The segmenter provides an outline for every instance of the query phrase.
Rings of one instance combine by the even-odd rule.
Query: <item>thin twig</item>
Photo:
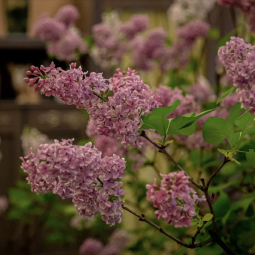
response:
[[[211,182],[214,176],[216,176],[218,172],[222,169],[225,164],[230,161],[229,159],[225,157],[223,162],[221,166],[216,170],[214,171],[210,177],[206,186],[208,189],[209,187]]]
[[[191,183],[197,187],[197,188],[202,189],[202,185],[199,184],[193,180],[194,179],[190,177],[184,170],[171,156],[172,155],[169,155],[165,149],[165,147],[161,147],[159,146],[155,143],[146,135],[145,131],[142,131],[141,136],[143,137],[156,147],[159,151],[161,153],[165,155],[179,170],[184,172],[186,176],[188,176]]]
[[[180,240],[176,238],[162,229],[162,228],[149,220],[142,214],[141,216],[136,213],[130,209],[128,208],[124,205],[122,205],[122,208],[132,214],[138,218],[139,218],[139,220],[147,223],[156,229],[163,234],[176,242],[181,245],[188,248],[195,248],[205,246],[203,245],[210,243],[214,239],[210,238],[205,241],[195,245],[196,244],[187,244]]]
[[[198,227],[196,232],[194,236],[195,237],[191,237],[192,239],[192,244],[194,244],[197,236],[200,232],[201,230],[207,222],[203,222],[203,225],[200,227]]]

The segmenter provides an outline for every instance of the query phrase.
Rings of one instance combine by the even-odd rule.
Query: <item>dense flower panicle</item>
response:
[[[141,143],[138,137],[138,131],[142,123],[141,120],[141,115],[147,114],[151,112],[153,108],[156,108],[160,106],[159,99],[153,95],[149,88],[140,78],[134,70],[129,69],[128,72],[122,72],[117,68],[117,73],[111,78],[109,82],[114,94],[113,96],[108,98],[110,100],[89,109],[88,112],[93,120],[94,125],[97,127],[97,134],[115,137],[118,140],[125,144],[129,144],[133,147],[140,147]]]
[[[237,93],[240,97],[240,101],[244,109],[250,109],[250,113],[255,113],[254,96],[254,92],[255,74],[254,70],[255,66],[255,47],[250,44],[246,44],[244,40],[240,38],[235,37],[231,37],[230,42],[227,42],[226,46],[221,47],[218,52],[219,58],[225,68],[228,75],[232,77],[234,86],[238,87],[237,88]]]
[[[202,21],[191,21],[186,25],[178,29],[178,37],[183,40],[184,40],[188,43],[192,43],[199,37],[206,37],[208,33],[210,27],[209,24]]]
[[[231,94],[225,98],[221,101],[220,106],[221,106],[228,110],[237,103],[240,102],[241,94],[237,92],[235,92]]]
[[[74,25],[75,22],[80,16],[78,9],[75,6],[71,5],[66,5],[62,7],[58,10],[58,11],[56,15],[56,20],[57,20],[66,25],[66,27],[71,26],[69,25]]]
[[[196,102],[204,104],[203,103],[216,99],[215,98],[215,94],[214,94],[210,85],[208,81],[205,77],[201,76],[198,79],[198,83],[191,86],[190,88],[190,92],[194,97]]]
[[[80,247],[79,252],[80,255],[98,255],[99,253],[103,248],[103,243],[97,240],[92,238],[87,238]]]
[[[161,103],[163,107],[171,105],[174,101],[179,99],[181,103],[182,104],[169,115],[168,114],[167,118],[175,118],[180,116],[186,114],[193,112],[198,112],[201,108],[197,105],[193,96],[188,94],[184,96],[183,95],[181,90],[177,88],[171,89],[172,88],[165,86],[161,85],[154,91],[155,95],[159,97]]]
[[[202,149],[206,150],[210,150],[215,146],[210,144],[209,144],[204,140],[202,135],[202,131],[197,131],[190,135],[191,136],[177,135],[175,136],[177,144],[184,144],[186,145],[188,149],[193,150],[198,150]]]
[[[7,209],[9,205],[9,201],[8,201],[7,197],[3,196],[0,196],[0,215],[4,213]]]
[[[168,10],[168,15],[170,20],[173,21],[176,26],[180,26],[183,25],[192,20],[204,20],[207,18],[207,14],[212,10],[217,0],[209,0],[211,1],[205,0],[175,0],[173,4],[171,4]]]
[[[48,48],[47,50],[49,54],[51,54],[55,55],[57,59],[64,61],[69,61],[76,60],[79,58],[79,54],[82,53],[82,54],[86,53],[88,49],[86,44],[79,33],[79,31],[74,27],[70,27],[62,37],[56,42],[50,43]]]
[[[226,43],[226,46],[220,47],[218,54],[221,62],[224,66],[228,75],[229,75],[233,78],[233,82],[236,87],[240,90],[250,88],[254,84],[255,80],[255,73],[253,72],[255,64],[255,47],[250,44],[246,44],[242,38],[235,37],[231,37],[230,41]]]
[[[146,185],[147,191],[147,201],[153,202],[153,206],[158,209],[155,213],[158,219],[163,218],[165,219],[166,223],[174,225],[176,227],[189,227],[191,224],[191,220],[196,214],[194,206],[199,202],[205,200],[205,197],[199,198],[197,194],[189,185],[189,177],[185,175],[184,171],[179,172],[173,172],[166,175],[160,175],[164,178],[161,181],[161,185],[162,186],[158,187],[155,178],[152,185]]]
[[[28,155],[30,151],[31,147],[32,148],[35,150],[39,149],[41,144],[48,144],[53,143],[53,140],[49,139],[50,138],[46,135],[42,133],[37,129],[35,128],[28,129],[30,130],[24,129],[24,130],[21,136],[21,142],[23,153],[23,155]]]
[[[120,32],[122,32],[125,36],[126,38],[130,40],[134,38],[137,34],[147,29],[149,20],[148,17],[148,15],[133,15],[129,21],[120,25]]]
[[[38,19],[33,28],[35,36],[39,38],[44,41],[49,42],[55,42],[59,40],[65,32],[65,26],[60,22],[54,19],[49,17],[48,15],[44,14]]]
[[[63,140],[62,142],[56,141],[52,144],[42,144],[35,154],[31,151],[25,158],[21,158],[23,162],[22,165],[23,170],[28,173],[28,182],[31,186],[32,190],[39,194],[51,192],[57,194],[63,198],[71,198],[80,215],[88,217],[101,213],[103,219],[108,224],[113,225],[117,222],[121,222],[122,213],[121,208],[122,201],[121,197],[125,192],[121,189],[122,183],[115,180],[122,178],[125,167],[125,160],[120,158],[116,155],[109,157],[101,158],[101,152],[92,147],[91,143],[81,146],[72,145],[72,140]]]

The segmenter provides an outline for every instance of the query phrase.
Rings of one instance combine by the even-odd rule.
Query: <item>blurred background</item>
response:
[[[0,194],[3,206],[7,204],[0,217],[0,254],[62,255],[78,254],[79,247],[88,236],[99,239],[105,243],[114,230],[102,223],[100,217],[92,220],[85,220],[79,217],[70,201],[64,201],[52,194],[40,195],[31,192],[25,180],[26,176],[20,169],[21,162],[19,158],[27,153],[26,149],[33,143],[42,143],[53,139],[74,138],[76,142],[81,144],[88,139],[85,132],[88,119],[86,112],[64,104],[53,98],[47,98],[36,93],[23,81],[27,71],[31,65],[39,66],[42,64],[46,66],[53,60],[58,67],[67,68],[71,61],[64,61],[47,53],[46,49],[47,43],[35,37],[33,28],[41,14],[48,13],[52,18],[63,5],[75,5],[81,14],[75,23],[82,36],[86,36],[88,44],[92,31],[92,27],[102,21],[102,14],[113,10],[118,12],[121,21],[125,23],[133,14],[148,14],[150,28],[163,27],[170,35],[174,36],[174,30],[167,11],[173,3],[171,0],[0,0],[0,136],[1,140],[0,147],[1,156],[0,165]],[[234,25],[231,16],[231,10],[215,4],[205,16],[210,25],[217,29],[221,37],[233,30]],[[203,73],[212,85],[216,83],[215,64],[218,40],[209,38],[207,42],[203,59]],[[103,70],[103,68],[96,64],[90,54],[85,53],[78,59],[84,70],[93,71],[103,71],[108,77],[113,73],[114,69]],[[144,80],[152,86],[156,86],[156,76],[151,73],[143,73]],[[137,224],[134,218],[124,217],[123,228],[130,229]],[[144,254],[141,252],[135,253],[135,247],[134,251],[121,254]],[[129,62],[124,60],[123,66],[128,66]],[[156,252],[152,254],[162,254]]]

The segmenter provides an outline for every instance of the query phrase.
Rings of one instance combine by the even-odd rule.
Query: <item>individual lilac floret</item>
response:
[[[227,41],[226,46],[221,46],[218,52],[219,58],[221,62],[224,66],[228,75],[230,75],[233,79],[234,86],[236,86],[239,90],[248,89],[254,84],[255,80],[255,75],[254,71],[255,63],[255,47],[250,44],[246,44],[242,38],[235,37],[231,37],[231,39],[228,43]]]
[[[65,26],[60,22],[56,20],[49,17],[48,15],[44,14],[38,19],[33,28],[35,36],[39,38],[44,41],[49,42],[54,42],[58,41],[65,32]]]
[[[163,218],[165,219],[166,223],[174,225],[176,227],[189,227],[191,224],[191,220],[196,214],[194,205],[201,201],[205,201],[205,197],[199,198],[197,194],[190,186],[189,177],[185,175],[184,171],[179,172],[173,172],[166,175],[160,174],[163,178],[161,181],[161,185],[162,186],[158,187],[155,178],[152,185],[146,185],[147,191],[147,201],[153,202],[153,206],[158,209],[155,213],[158,219]]]
[[[202,21],[192,21],[178,30],[178,37],[181,39],[186,41],[187,42],[193,43],[198,37],[206,37],[208,33],[210,27],[209,24]]]
[[[79,254],[82,255],[98,255],[101,250],[103,249],[103,243],[97,240],[92,238],[89,238],[84,241],[79,250]]]
[[[56,141],[52,144],[42,144],[35,154],[31,151],[26,157],[22,158],[22,168],[28,175],[27,181],[31,186],[32,190],[38,194],[51,192],[58,195],[64,199],[71,198],[79,214],[88,217],[101,213],[103,220],[108,224],[113,225],[121,220],[123,212],[121,210],[122,201],[121,197],[124,193],[124,190],[121,190],[122,183],[115,180],[122,178],[125,167],[125,160],[120,158],[116,155],[109,157],[101,158],[101,152],[99,151],[89,143],[83,146],[77,146],[72,144],[72,140],[63,140],[62,142]]]
[[[137,34],[147,29],[149,20],[148,17],[148,15],[133,15],[129,21],[121,25],[119,29],[120,29],[120,33],[121,31],[125,36],[126,38],[130,40],[134,38]]]
[[[172,88],[165,86],[161,85],[155,90],[154,94],[160,98],[160,101],[163,107],[168,106],[172,104],[175,100],[179,99],[181,103],[182,104],[169,115],[168,114],[167,118],[175,118],[180,116],[186,114],[193,112],[198,112],[201,108],[197,105],[193,96],[188,94],[184,96],[181,90],[177,88],[171,89]]]
[[[66,5],[62,7],[61,7],[58,11],[56,15],[56,20],[57,20],[62,23],[67,27],[74,24],[75,22],[80,16],[78,9],[75,6],[71,5]]]

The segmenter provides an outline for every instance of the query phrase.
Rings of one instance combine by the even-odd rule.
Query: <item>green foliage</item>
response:
[[[216,219],[221,219],[228,211],[231,205],[231,202],[229,196],[224,192],[220,192],[220,194],[216,201],[213,205],[214,210]]]
[[[211,220],[213,217],[213,215],[209,213],[205,215],[202,219],[202,221],[206,221],[206,222]]]
[[[215,117],[211,117],[209,118],[208,118],[204,125],[203,130],[203,137],[204,139],[207,143],[216,145],[221,143],[226,139],[227,139],[229,135],[233,134],[234,132],[233,126],[228,122],[225,120],[221,118]]]
[[[220,31],[216,28],[211,28],[209,31],[208,37],[211,39],[216,40],[220,37]]]
[[[168,115],[172,112],[181,104],[180,101],[181,100],[175,100],[170,106],[166,107],[154,108],[151,113],[147,115],[144,115],[140,118],[142,118],[144,125],[143,123],[142,129],[153,129],[157,131],[161,136],[166,136],[168,130],[169,124],[168,120],[166,119],[167,115]]]
[[[217,105],[225,98],[230,95],[234,92],[236,91],[236,87],[233,87],[231,88],[225,92],[217,99],[216,103]]]
[[[250,149],[249,148],[249,152],[246,152],[246,157],[248,162],[252,168],[255,168],[255,154],[254,150]]]

